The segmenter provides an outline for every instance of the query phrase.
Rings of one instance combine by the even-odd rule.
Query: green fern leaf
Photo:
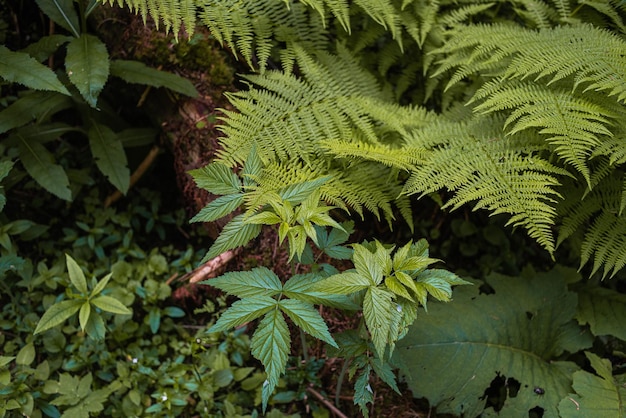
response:
[[[58,79],[54,72],[49,68],[41,64],[26,53],[18,52],[14,52],[5,47],[0,44],[0,76],[9,82],[15,82],[36,90],[42,90],[55,91],[69,96],[70,94],[66,88]]]
[[[284,299],[279,302],[279,306],[282,312],[286,314],[297,326],[307,333],[320,340],[321,340],[334,347],[338,347],[328,330],[326,323],[317,310],[314,309],[312,305],[296,299]]]
[[[247,271],[229,272],[217,278],[209,279],[200,283],[215,287],[225,292],[243,299],[260,295],[270,297],[279,294],[282,289],[282,285],[278,277],[270,270],[264,267],[260,267]]]
[[[267,379],[263,385],[262,393],[263,405],[263,409],[265,410],[270,397],[278,383],[279,377],[285,370],[288,357],[290,350],[291,340],[286,322],[283,315],[279,309],[273,309],[262,319],[253,336],[251,342],[251,351],[254,357],[260,360],[264,367],[267,375]]]
[[[43,145],[38,142],[25,138],[18,134],[19,142],[20,159],[29,175],[46,190],[60,198],[65,200],[70,201],[72,197],[69,185],[69,180],[63,168],[59,165],[54,163],[54,157]]]
[[[65,64],[67,73],[70,80],[77,88],[82,96],[89,105],[95,108],[97,105],[97,99],[107,80],[109,75],[109,56],[105,45],[94,35],[83,34],[68,43]]]
[[[225,225],[222,231],[205,256],[202,262],[205,262],[219,255],[224,252],[246,244],[251,240],[258,236],[261,231],[262,226],[257,224],[250,224],[245,222],[245,215],[242,214],[235,217],[229,223]]]
[[[127,162],[126,155],[121,142],[110,128],[104,125],[95,124],[88,130],[88,136],[92,153],[99,169],[118,190],[126,194],[130,185],[130,171],[127,166]]]
[[[189,222],[212,222],[229,214],[238,208],[243,202],[244,195],[240,193],[236,193],[218,197],[209,203],[196,214]]]
[[[165,26],[166,32],[172,31],[177,40],[182,26],[184,23],[186,35],[190,37],[193,35],[196,23],[196,11],[197,3],[192,0],[99,0],[112,5],[116,2],[119,7],[128,6],[131,11],[141,14],[145,23],[148,15],[153,18],[158,28],[161,23]]]
[[[198,97],[198,92],[190,81],[175,74],[151,68],[138,61],[118,60],[113,60],[110,65],[110,75],[118,77],[129,83],[134,83],[157,87],[163,87],[176,92],[192,97]]]
[[[221,332],[237,327],[260,317],[271,311],[278,312],[276,306],[278,302],[274,299],[268,296],[260,295],[250,297],[234,302],[225,312],[221,314],[217,322],[207,330],[208,333]]]

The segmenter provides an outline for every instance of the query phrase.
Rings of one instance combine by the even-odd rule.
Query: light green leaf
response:
[[[254,357],[258,359],[263,365],[267,375],[267,379],[264,385],[262,393],[263,397],[263,410],[267,407],[268,400],[277,384],[280,376],[285,370],[290,348],[291,341],[287,324],[280,309],[272,309],[261,321],[251,340],[251,351]]]
[[[278,224],[282,221],[280,217],[274,213],[269,211],[264,211],[251,216],[250,216],[245,219],[245,222],[249,224],[272,225]]]
[[[81,307],[79,313],[79,322],[80,326],[83,331],[86,329],[89,318],[91,314],[91,306],[89,302],[85,302]]]
[[[361,275],[353,270],[350,270],[345,272],[335,275],[329,277],[316,283],[313,290],[330,294],[349,294],[357,292],[370,287],[372,283],[370,279]]]
[[[428,314],[422,316],[411,326],[407,335],[398,342],[393,360],[399,367],[415,397],[426,397],[438,412],[477,417],[484,410],[486,400],[484,393],[497,376],[518,381],[521,387],[515,397],[506,397],[499,415],[509,417],[528,416],[530,410],[538,406],[544,410],[544,417],[558,417],[557,404],[570,392],[571,374],[579,368],[575,364],[557,360],[566,347],[572,352],[589,347],[593,339],[572,321],[576,311],[577,295],[569,290],[558,271],[535,275],[529,278],[516,278],[497,275],[488,276],[487,282],[496,293],[479,295],[478,286],[464,286],[454,290],[454,301],[448,304],[432,303]],[[541,387],[545,393],[539,396],[534,390]],[[422,376],[434,376],[438,379],[423,379]],[[579,335],[575,342],[570,336],[574,334]],[[495,413],[491,407],[485,411]]]
[[[290,299],[295,299],[314,304],[319,304],[340,309],[355,310],[360,309],[360,305],[354,303],[354,301],[342,294],[337,294],[322,292],[316,289],[316,284],[325,278],[320,273],[310,273],[308,274],[301,274],[292,276],[283,286],[283,294]]]
[[[41,333],[62,323],[73,315],[79,311],[84,301],[75,299],[71,300],[62,301],[51,306],[44,314],[38,323],[34,333],[35,334]]]
[[[70,280],[76,289],[82,294],[86,296],[88,293],[88,289],[86,279],[82,270],[73,258],[66,253],[66,263]]]
[[[237,176],[230,168],[223,164],[217,163],[211,163],[201,168],[189,171],[189,173],[194,179],[198,187],[202,188],[213,194],[219,195],[238,194],[241,190],[241,182]]]
[[[331,176],[325,176],[316,179],[302,182],[290,185],[279,190],[279,194],[284,200],[288,201],[293,205],[299,204],[308,198],[311,194],[319,189],[319,187],[331,179]]]
[[[367,418],[369,415],[369,409],[367,405],[373,403],[374,400],[373,395],[373,391],[369,382],[370,378],[371,368],[369,365],[366,365],[359,375],[359,376],[356,380],[354,388],[354,404],[359,406],[362,414]]]
[[[15,359],[15,357],[13,356],[0,356],[0,367],[4,367],[5,366]]]
[[[408,300],[413,301],[413,299],[405,287],[395,276],[389,276],[385,278],[384,282],[387,288],[396,295],[403,297]]]
[[[244,187],[248,187],[256,184],[256,179],[261,173],[263,168],[263,164],[257,152],[256,148],[257,147],[253,145],[250,150],[241,173],[243,180]]]
[[[365,294],[363,302],[363,313],[366,325],[371,335],[372,341],[377,352],[379,358],[384,358],[387,344],[391,342],[390,335],[392,329],[393,311],[397,312],[396,305],[393,301],[393,294],[387,290],[375,287],[370,287]]]
[[[212,333],[224,331],[233,328],[251,321],[263,315],[273,309],[275,309],[278,302],[273,298],[266,296],[255,296],[240,300],[232,304],[230,308],[223,313],[218,320],[207,332]]]
[[[94,108],[97,106],[97,99],[108,78],[109,72],[109,57],[106,47],[103,42],[93,35],[82,34],[70,42],[67,47],[67,53],[65,62],[66,70],[70,80],[77,88],[87,103]]]
[[[46,15],[53,21],[70,32],[77,38],[80,34],[79,18],[75,8],[74,0],[36,0],[37,4]]]
[[[592,333],[597,336],[606,335],[612,335],[626,342],[626,328],[623,321],[626,317],[626,295],[612,290],[595,286],[589,285],[582,288],[578,291],[578,308],[577,319],[580,324],[589,324]]]
[[[71,191],[69,188],[69,180],[64,170],[61,166],[54,163],[54,158],[50,152],[41,144],[35,141],[30,141],[26,138],[20,136],[19,150],[20,152],[20,159],[24,167],[31,177],[45,189],[49,192],[64,200],[72,200]]]
[[[10,130],[24,125],[35,119],[42,120],[59,111],[67,108],[73,105],[72,99],[65,95],[59,93],[46,91],[35,91],[25,95],[0,112],[0,134],[4,133]]]
[[[283,286],[275,273],[265,267],[254,268],[250,271],[242,271],[230,272],[216,278],[206,280],[200,283],[218,288],[227,293],[242,298],[246,298],[256,296],[273,296],[281,292]]]
[[[125,306],[119,301],[109,296],[99,296],[91,300],[91,302],[94,306],[103,310],[104,311],[116,314],[125,314],[127,315],[132,314],[132,311]]]
[[[16,363],[19,365],[29,366],[35,359],[36,355],[36,351],[33,343],[31,342],[22,347],[18,353],[16,357]]]
[[[247,244],[251,240],[257,237],[261,231],[262,226],[254,224],[246,224],[244,220],[246,215],[242,214],[232,219],[229,223],[225,225],[222,231],[205,256],[202,262],[204,262],[217,256],[228,250]]]
[[[0,44],[0,77],[10,82],[18,83],[32,89],[39,90],[55,91],[69,96],[70,94],[66,88],[58,79],[55,73],[48,67],[40,63],[26,53],[12,51]]]
[[[612,376],[612,367],[610,361],[603,359],[592,353],[585,352],[598,376],[582,370],[574,373],[572,386],[577,394],[570,394],[561,400],[558,408],[561,418],[581,418],[585,417],[602,418],[620,418],[626,416],[626,405],[624,401],[626,397],[626,379],[625,375]]]
[[[88,130],[88,135],[91,151],[94,158],[99,169],[118,190],[125,194],[128,190],[130,182],[130,172],[127,166],[127,162],[126,155],[121,142],[110,128],[104,125],[99,124],[95,124]]]
[[[190,81],[175,74],[151,68],[139,61],[119,60],[112,60],[110,68],[110,74],[120,78],[129,83],[141,84],[159,88],[164,87],[170,90],[192,97],[198,97],[198,92]]]
[[[377,285],[382,282],[384,267],[380,261],[380,257],[370,251],[365,247],[359,244],[354,244],[353,247],[354,251],[353,260],[355,268],[360,275],[368,279],[370,285]]]
[[[323,341],[334,347],[338,347],[336,343],[333,339],[328,330],[326,323],[317,310],[311,305],[298,300],[290,299],[282,299],[279,304],[281,310],[290,317],[295,324],[307,333],[318,339]]]
[[[93,297],[101,293],[105,288],[112,276],[112,273],[109,273],[99,281],[93,289],[90,295],[92,297]]]
[[[239,207],[243,202],[243,194],[239,193],[231,194],[219,197],[209,203],[189,221],[192,222],[212,222],[229,214]]]

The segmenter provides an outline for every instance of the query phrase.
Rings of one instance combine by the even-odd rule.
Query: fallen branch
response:
[[[159,153],[160,151],[160,146],[154,145],[142,162],[132,174],[130,180],[129,188],[133,186],[144,174],[154,161]],[[116,202],[118,200],[124,195],[118,190],[117,190],[107,197],[104,203],[105,208]]]

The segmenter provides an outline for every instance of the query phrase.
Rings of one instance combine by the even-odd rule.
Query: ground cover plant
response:
[[[623,148],[626,81],[625,3],[617,1],[478,1],[446,2],[373,0],[352,2],[292,1],[147,2],[120,0],[111,2],[150,17],[184,41],[199,23],[250,69],[240,77],[241,90],[227,95],[232,106],[223,113],[222,137],[214,162],[190,172],[197,184],[213,197],[192,221],[225,223],[201,262],[209,263],[273,230],[272,253],[285,252],[281,267],[269,262],[204,281],[205,286],[235,296],[219,315],[206,317],[205,332],[213,338],[230,329],[250,343],[241,352],[259,360],[265,372],[256,376],[253,399],[243,399],[242,409],[268,412],[275,404],[298,397],[281,393],[295,354],[316,371],[307,349],[315,338],[326,343],[325,356],[345,361],[338,385],[346,377],[353,382],[353,401],[363,415],[375,414],[374,376],[399,392],[394,368],[416,397],[427,400],[431,412],[461,416],[624,416],[624,354],[626,300],[622,292],[625,255]],[[67,291],[33,316],[26,332],[64,330],[106,342],[104,323],[128,316],[128,308],[105,299],[111,266],[98,270],[89,284],[74,263],[89,260],[88,252],[57,258],[57,271],[68,265]],[[102,388],[69,401],[65,394],[95,377],[83,371],[80,377],[57,373],[38,407],[43,415],[80,410],[85,414],[115,407],[114,393]],[[76,224],[87,236],[68,231],[67,238],[103,258],[113,247],[132,257],[128,244],[102,233],[113,217],[110,213],[91,229],[88,223]],[[16,250],[11,253],[12,235],[25,240],[45,231],[32,223],[14,222],[5,225],[5,276],[24,275]],[[151,401],[139,402],[128,386],[129,403],[140,413],[182,414],[182,401],[166,403],[182,390],[174,382],[172,391],[153,392]],[[31,364],[36,335],[3,353],[5,387],[17,381],[12,374]],[[32,74],[19,78],[15,70],[23,61],[53,81],[48,70],[17,52],[6,51],[14,66],[2,69],[2,78],[42,90]],[[177,309],[146,308],[143,332],[160,333],[162,320]],[[66,77],[89,105],[89,92],[100,90],[102,78],[76,82],[66,57]],[[329,308],[357,316],[353,326],[334,332],[327,324]],[[34,402],[10,389],[5,409],[29,411]],[[76,6],[70,1],[42,10],[61,27],[73,18],[53,12]],[[6,152],[4,177],[14,171],[15,152]],[[215,374],[216,364],[202,358],[202,376]],[[313,412],[343,414],[326,401]],[[46,115],[34,115],[27,129],[38,128]],[[81,16],[97,2],[76,2]],[[192,384],[188,399],[204,399]],[[388,227],[378,237],[374,227],[379,220]],[[443,269],[435,257],[440,257],[459,274]],[[119,382],[123,371],[116,370],[111,379]],[[495,216],[490,223],[480,213]],[[432,222],[440,216],[452,222]],[[458,215],[441,215],[450,208]]]

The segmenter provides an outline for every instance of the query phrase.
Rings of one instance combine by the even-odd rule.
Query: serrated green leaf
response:
[[[504,416],[527,416],[531,409],[538,407],[544,409],[544,417],[558,417],[557,404],[569,393],[572,373],[579,368],[575,364],[557,360],[566,347],[573,352],[591,346],[591,337],[581,338],[574,344],[568,334],[585,335],[572,320],[576,311],[577,295],[570,292],[558,272],[551,272],[527,278],[515,278],[492,274],[486,280],[496,294],[479,294],[478,286],[463,286],[454,290],[454,302],[447,304],[435,303],[430,306],[428,315],[424,315],[411,326],[407,335],[397,345],[394,358],[415,397],[426,397],[438,412],[459,415],[476,416],[485,410],[485,391],[497,376],[515,379],[521,385],[516,397],[506,397],[499,415]],[[424,380],[420,377],[437,374],[437,379]],[[534,392],[537,386],[546,392],[541,396]],[[485,411],[495,413],[491,407]]]
[[[578,292],[578,306],[577,319],[580,324],[589,324],[592,333],[597,336],[606,335],[612,335],[626,342],[626,330],[624,324],[624,318],[626,318],[626,295],[612,290],[590,285],[582,288]]]
[[[390,336],[394,311],[397,312],[396,305],[393,301],[393,294],[387,290],[375,287],[370,287],[365,294],[363,302],[363,315],[379,358],[384,358],[387,344],[390,343]]]
[[[355,358],[365,353],[368,349],[368,341],[362,338],[357,330],[347,330],[334,335],[335,340],[338,344],[338,348],[330,347],[327,348],[327,353],[328,357],[334,357]]]
[[[56,75],[49,67],[45,66],[26,53],[12,51],[0,44],[0,76],[9,82],[19,83],[31,89],[40,90],[55,91],[69,96],[70,94],[66,87],[60,82]]]
[[[35,119],[42,120],[57,112],[65,109],[73,105],[72,99],[65,95],[59,93],[47,91],[35,91],[25,95],[0,112],[0,134],[4,133],[10,130],[24,125]]]
[[[65,61],[66,71],[70,80],[77,88],[87,103],[96,109],[98,97],[108,79],[110,62],[107,50],[105,44],[95,36],[87,34],[82,34],[68,43],[66,57]]]
[[[80,34],[80,27],[78,15],[75,8],[74,1],[70,0],[36,0],[37,4],[46,15],[53,21],[70,32],[77,38]]]
[[[22,347],[18,353],[16,357],[16,364],[21,365],[27,366],[31,364],[35,359],[36,355],[36,351],[33,343],[31,342]]]
[[[250,224],[271,225],[279,224],[282,221],[280,217],[274,213],[269,211],[264,211],[254,215],[246,217],[245,222]]]
[[[54,163],[54,157],[44,146],[37,142],[29,140],[20,136],[21,140],[19,144],[20,159],[24,167],[31,177],[45,189],[51,193],[62,199],[70,201],[72,197],[69,185],[69,180],[63,168],[59,165]]]
[[[189,174],[192,176],[198,187],[202,188],[213,194],[219,195],[238,194],[241,190],[241,182],[235,173],[228,167],[219,163],[211,163],[201,168],[189,171]]]
[[[130,183],[130,171],[127,166],[127,162],[126,155],[121,142],[113,131],[107,126],[99,124],[95,124],[90,127],[88,134],[90,148],[93,156],[99,169],[118,190],[125,194],[128,190]]]
[[[118,77],[129,83],[133,83],[146,85],[158,88],[163,87],[176,92],[192,97],[197,97],[198,93],[192,83],[188,80],[175,74],[151,68],[139,61],[121,60],[112,60],[110,67],[110,75]]]
[[[41,333],[62,323],[73,315],[79,311],[84,301],[80,300],[65,300],[67,301],[62,301],[51,306],[44,314],[38,323],[34,333],[35,334]]]
[[[132,314],[132,311],[125,306],[119,301],[109,296],[99,296],[91,300],[91,302],[94,306],[103,310],[104,311],[116,314]]]
[[[276,308],[278,302],[273,298],[266,296],[255,296],[240,300],[234,303],[220,316],[218,320],[207,332],[212,333],[224,331],[238,326],[244,324],[257,318]]]
[[[244,187],[249,187],[256,184],[256,179],[261,173],[263,168],[263,164],[257,152],[256,146],[253,144],[246,159],[241,173],[243,180]]]
[[[84,302],[79,311],[79,324],[81,328],[81,330],[85,331],[90,316],[91,314],[91,306],[89,302]]]
[[[336,294],[323,292],[316,290],[316,284],[326,277],[318,273],[310,273],[306,274],[294,275],[284,284],[282,292],[286,297],[299,300],[313,304],[319,304],[340,309],[355,310],[361,309],[359,305],[349,298],[342,294]]]
[[[262,226],[254,224],[245,224],[245,215],[241,214],[232,219],[229,223],[225,225],[221,233],[211,247],[201,262],[204,262],[217,256],[224,252],[246,244],[251,240],[257,237],[261,231]]]
[[[69,276],[71,282],[78,291],[82,294],[86,296],[88,293],[88,289],[86,279],[84,274],[82,270],[75,260],[70,256],[66,253],[66,264]]]
[[[589,417],[598,418],[614,418],[626,416],[626,406],[624,402],[626,398],[626,377],[622,375],[613,377],[611,362],[592,353],[587,352],[586,355],[598,376],[582,370],[574,373],[572,387],[577,394],[570,394],[561,400],[558,407],[561,418]]]
[[[216,278],[206,280],[200,283],[215,287],[229,294],[234,295],[242,299],[255,296],[274,296],[282,291],[282,284],[276,274],[265,267],[260,267],[247,271],[243,271],[229,272]]]
[[[98,282],[91,292],[91,296],[93,297],[101,293],[105,288],[109,281],[112,277],[112,273],[109,273],[99,281]]]
[[[231,194],[219,197],[209,203],[194,216],[189,222],[212,222],[229,214],[239,207],[243,202],[243,194],[239,193]]]
[[[306,200],[312,193],[317,191],[319,187],[331,179],[331,176],[325,176],[316,179],[302,182],[290,185],[279,190],[278,192],[282,199],[287,201],[294,205],[296,205]]]
[[[57,34],[44,36],[37,41],[29,44],[19,52],[24,52],[32,57],[36,60],[41,63],[57,51],[60,47],[73,39],[71,36]]]
[[[332,346],[337,347],[337,345],[330,334],[326,323],[317,310],[311,305],[301,301],[292,299],[282,299],[279,304],[280,309],[300,328],[314,337],[327,343]]]
[[[335,275],[329,277],[316,283],[312,290],[332,294],[349,294],[357,292],[373,286],[371,279],[351,270]]]
[[[374,371],[378,376],[382,380],[397,393],[400,394],[400,391],[397,385],[396,381],[396,377],[394,372],[391,366],[388,362],[384,362],[378,359],[371,359],[370,363]]]
[[[353,256],[353,260],[357,273],[368,280],[370,285],[374,286],[382,283],[384,266],[380,263],[380,257],[370,251],[364,246],[356,243],[353,247],[354,251]]]
[[[359,406],[362,414],[367,418],[369,415],[369,409],[367,405],[373,402],[373,391],[369,382],[370,378],[371,369],[368,364],[361,372],[355,383],[354,390],[354,404]]]
[[[289,333],[288,327],[283,315],[279,309],[271,309],[265,316],[259,324],[251,340],[251,351],[254,357],[261,361],[266,371],[267,379],[263,386],[263,409],[266,409],[269,398],[277,384],[280,376],[285,371],[286,365],[290,350],[291,339]]]
[[[400,296],[413,302],[413,299],[405,287],[396,277],[392,276],[387,276],[384,281],[386,287],[392,292],[396,295]]]

